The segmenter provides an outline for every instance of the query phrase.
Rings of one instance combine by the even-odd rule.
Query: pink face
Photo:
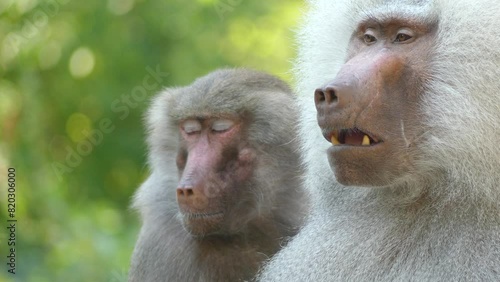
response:
[[[204,235],[231,232],[229,224],[232,210],[239,202],[244,200],[241,190],[251,178],[255,161],[254,151],[243,142],[243,122],[234,116],[225,117],[211,117],[200,119],[189,119],[181,121],[179,126],[181,145],[177,157],[177,165],[180,177],[177,189],[177,199],[183,224],[186,229],[194,235]]]
[[[333,144],[328,151],[328,159],[338,181],[344,185],[375,186],[387,186],[406,176],[412,169],[415,148],[418,147],[418,138],[424,133],[420,123],[419,103],[423,90],[422,86],[428,76],[426,71],[433,29],[417,24],[390,19],[385,22],[373,22],[367,21],[361,24],[351,40],[348,59],[334,79],[315,91],[315,99],[318,123],[322,130],[324,137]]]

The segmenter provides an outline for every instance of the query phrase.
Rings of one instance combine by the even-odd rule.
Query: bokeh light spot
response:
[[[23,14],[29,11],[35,7],[38,3],[38,1],[36,0],[18,0],[16,1],[15,1],[17,9],[20,14]]]
[[[93,52],[89,48],[85,47],[81,47],[72,53],[69,64],[69,69],[72,76],[76,78],[82,78],[87,76],[93,71],[95,63],[95,58]]]
[[[18,88],[11,82],[7,80],[0,80],[0,119],[5,120],[9,116],[15,115],[17,113],[21,110],[23,101],[21,97],[21,94]]]
[[[100,229],[110,235],[114,235],[123,231],[123,220],[121,214],[116,210],[108,207],[104,207],[99,209],[96,215],[98,225]]]
[[[81,113],[73,113],[68,119],[66,123],[66,132],[72,141],[76,143],[86,139],[87,136],[84,133],[89,132],[92,130],[92,123],[90,119],[85,115]]]
[[[133,8],[134,4],[134,0],[108,0],[107,8],[112,14],[119,15],[123,15],[127,13]]]
[[[0,64],[5,66],[12,62],[14,58],[18,55],[20,48],[23,42],[22,41],[20,36],[15,34],[16,33],[9,33],[5,38],[2,43],[0,53]]]
[[[112,186],[114,190],[118,193],[119,190],[125,190],[138,184],[139,173],[139,169],[133,161],[127,159],[125,160],[119,160],[114,163],[113,167],[108,176],[109,182]]]

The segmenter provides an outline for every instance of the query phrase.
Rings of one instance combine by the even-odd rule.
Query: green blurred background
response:
[[[163,87],[189,84],[197,77],[223,66],[246,66],[266,71],[290,81],[291,61],[294,57],[293,29],[297,26],[303,3],[298,0],[251,1],[247,0],[163,0],[92,0],[88,1],[66,0],[0,0],[0,229],[0,281],[126,281],[129,261],[140,225],[136,214],[128,208],[135,190],[148,175],[142,118],[150,97]],[[16,275],[7,274],[7,170],[10,166],[17,170],[16,216],[17,222]]]

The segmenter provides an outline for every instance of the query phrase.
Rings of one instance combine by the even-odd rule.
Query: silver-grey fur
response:
[[[300,47],[296,68],[297,86],[303,112],[302,125],[303,146],[306,152],[306,184],[313,193],[313,213],[303,229],[284,249],[274,256],[261,275],[263,281],[500,281],[500,9],[500,1],[473,0],[446,0],[424,1],[405,1],[339,1],[320,0],[309,2],[309,9],[304,18],[304,24],[298,36]],[[415,159],[412,172],[390,187],[380,188],[345,187],[336,182],[327,160],[326,149],[332,145],[325,141],[317,124],[313,95],[314,89],[331,80],[344,62],[348,42],[360,18],[367,14],[379,15],[385,13],[398,15],[431,14],[438,18],[438,34],[432,58],[428,65],[430,76],[425,84],[420,104],[422,135],[410,141]],[[399,130],[405,135],[403,124]]]
[[[297,110],[295,98],[287,85],[275,77],[255,71],[240,69],[225,69],[216,71],[196,80],[192,85],[176,88],[168,88],[155,97],[147,115],[150,176],[136,193],[133,206],[140,212],[143,223],[132,258],[129,281],[236,281],[251,279],[255,274],[262,261],[266,260],[284,245],[289,238],[296,234],[305,217],[308,207],[307,195],[301,187],[302,169],[300,165],[297,135]],[[178,180],[176,159],[179,143],[179,121],[189,117],[216,116],[223,113],[251,114],[251,122],[247,125],[243,139],[257,152],[258,163],[253,173],[252,183],[240,188],[248,189],[247,194],[253,197],[251,213],[235,215],[234,221],[246,222],[244,229],[237,234],[228,237],[216,236],[197,239],[184,230],[179,219],[175,191]]]

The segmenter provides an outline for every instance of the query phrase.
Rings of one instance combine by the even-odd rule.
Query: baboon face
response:
[[[402,20],[396,18],[381,22],[369,20],[360,23],[350,42],[348,59],[334,79],[315,91],[314,97],[316,106],[318,123],[322,130],[324,137],[333,144],[328,151],[329,162],[339,182],[346,185],[371,186],[382,186],[389,185],[397,180],[406,176],[411,170],[419,136],[422,134],[421,117],[419,110],[419,100],[423,94],[423,86],[427,77],[426,70],[436,27]]]

